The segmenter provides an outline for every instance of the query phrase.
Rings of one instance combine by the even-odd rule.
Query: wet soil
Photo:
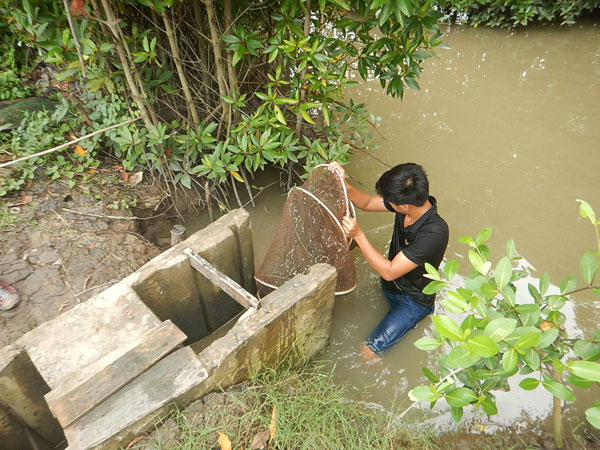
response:
[[[109,183],[70,189],[64,182],[38,181],[26,191],[20,191],[17,197],[0,199],[3,212],[0,231],[0,280],[15,286],[21,294],[21,302],[12,310],[0,312],[0,348],[11,343],[30,330],[83,302],[120,280],[160,253],[155,241],[151,242],[147,237],[156,238],[156,228],[170,228],[167,217],[160,213],[161,191],[150,186],[139,186],[133,189],[118,183],[118,178],[99,174],[102,180],[113,180]],[[136,217],[153,217],[154,226],[143,220],[146,236],[142,235]]]

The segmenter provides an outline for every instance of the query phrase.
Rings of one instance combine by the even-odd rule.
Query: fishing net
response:
[[[331,173],[325,165],[320,165],[315,168],[310,176],[302,186],[293,188],[288,195],[284,208],[282,219],[265,258],[255,276],[260,294],[265,294],[278,287],[299,273],[304,273],[311,266],[317,263],[328,263],[337,270],[336,295],[347,293],[354,289],[356,282],[354,263],[349,251],[349,242],[343,231],[341,223],[344,215],[355,217],[353,205],[349,202],[344,182],[338,172]]]

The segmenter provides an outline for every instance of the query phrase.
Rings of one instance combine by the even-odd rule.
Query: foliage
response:
[[[116,94],[104,95],[97,93],[82,93],[82,100],[90,111],[85,122],[79,111],[74,106],[63,99],[54,112],[40,111],[27,115],[12,135],[10,142],[6,145],[14,158],[28,156],[64,143],[72,137],[72,130],[78,129],[84,135],[127,119],[127,106],[124,100]],[[112,147],[114,152],[119,152],[120,145],[114,140],[119,133],[118,129],[84,140],[66,151],[33,158],[10,167],[10,176],[1,176],[0,181],[0,197],[23,187],[27,181],[32,179],[38,167],[42,168],[45,174],[53,179],[66,178],[71,188],[78,182],[84,183],[95,174],[100,162],[100,148],[105,147]]]
[[[0,101],[4,101],[27,97],[31,94],[32,89],[21,81],[21,73],[15,58],[15,50],[11,44],[0,39],[0,54],[2,58],[0,61]],[[2,27],[0,28],[1,33]]]
[[[546,0],[512,0],[508,1],[482,0],[478,1],[466,0],[452,0],[441,3],[441,7],[449,14],[455,15],[461,20],[465,19],[472,25],[482,25],[509,29],[518,26],[524,26],[535,21],[542,22],[559,22],[563,24],[574,24],[577,18],[596,9],[600,6],[600,0],[572,0],[559,2]]]
[[[432,383],[412,389],[409,394],[412,400],[433,404],[444,398],[451,408],[452,416],[457,421],[461,419],[465,407],[471,405],[492,416],[498,412],[493,393],[497,389],[510,390],[508,380],[515,375],[528,376],[518,384],[522,389],[531,390],[541,386],[557,398],[566,401],[575,401],[575,396],[572,387],[587,388],[600,379],[600,331],[587,338],[570,339],[564,327],[566,316],[561,311],[575,293],[588,292],[600,297],[600,285],[594,285],[598,269],[598,251],[589,250],[581,257],[579,274],[584,286],[578,288],[578,278],[571,274],[562,280],[559,293],[551,293],[549,276],[545,272],[540,278],[538,286],[529,283],[526,294],[519,291],[515,283],[524,275],[512,265],[519,259],[513,240],[507,243],[505,256],[498,261],[493,270],[488,247],[484,244],[492,234],[491,228],[485,228],[476,238],[464,237],[459,241],[470,246],[468,257],[473,269],[462,287],[452,282],[460,267],[456,260],[447,261],[441,273],[428,264],[428,277],[433,280],[423,291],[433,293],[450,287],[440,305],[449,313],[462,315],[459,323],[445,315],[433,315],[434,337],[423,337],[414,344],[425,351],[443,350],[437,359],[441,370],[436,375],[431,369],[423,368],[424,373]],[[600,251],[599,221],[588,203],[579,199],[580,215],[590,220],[596,229],[597,245]],[[600,401],[585,412],[589,422],[596,428],[600,428]],[[519,302],[522,297],[527,297],[527,301]]]
[[[373,150],[370,128],[376,121],[363,106],[343,97],[345,88],[355,83],[355,74],[363,78],[376,77],[389,95],[401,97],[407,87],[417,89],[423,61],[433,55],[433,50],[443,46],[437,20],[443,15],[432,8],[429,1],[384,0],[285,0],[259,6],[251,1],[234,2],[229,11],[226,3],[130,0],[95,11],[92,4],[86,3],[88,14],[76,16],[71,30],[61,3],[48,0],[4,0],[0,5],[0,22],[8,40],[32,66],[40,62],[57,67],[55,75],[72,107],[78,102],[86,104],[85,96],[92,92],[108,100],[124,96],[128,110],[143,117],[144,127],[132,125],[109,134],[105,142],[128,170],[148,169],[162,174],[169,181],[187,187],[205,187],[205,183],[235,187],[236,183],[247,183],[247,175],[272,165],[285,169],[291,175],[302,165],[302,173],[318,163],[335,159],[345,161],[353,150]],[[109,23],[95,20],[117,13],[121,30],[110,35]],[[210,13],[216,17],[216,24],[208,20]],[[193,119],[198,111],[204,120]]]

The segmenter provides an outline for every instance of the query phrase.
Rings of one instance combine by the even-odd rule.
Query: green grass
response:
[[[274,414],[276,434],[269,442],[268,449],[411,449],[432,447],[425,437],[412,436],[405,430],[392,427],[390,419],[384,412],[349,401],[347,388],[334,383],[331,370],[316,363],[296,368],[286,364],[274,369],[266,370],[253,377],[251,381],[227,391],[222,395],[208,395],[204,400],[204,404],[194,412],[179,411],[173,418],[177,424],[176,440],[165,438],[170,433],[154,433],[154,437],[144,439],[137,448],[176,449],[187,450],[221,448],[217,443],[218,432],[226,434],[230,440],[234,449],[248,449],[256,435],[261,432],[267,434]]]

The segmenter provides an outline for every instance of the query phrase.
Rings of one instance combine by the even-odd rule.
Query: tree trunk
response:
[[[311,0],[306,0],[306,10],[304,24],[304,33],[305,37],[309,35],[310,30],[311,16]],[[304,101],[306,97],[306,91],[303,87],[307,71],[306,67],[301,71],[299,82],[301,92],[300,93],[300,101],[298,107],[299,108]],[[303,119],[299,109],[296,118],[296,124],[295,137],[300,137]]]
[[[204,23],[200,3],[197,1],[193,3],[196,26],[194,29],[198,42],[198,49],[200,60],[202,80],[202,87],[205,98],[206,97],[210,96],[211,86],[210,68],[209,67],[208,50],[205,44],[203,34],[198,30],[202,28],[202,24]]]
[[[206,9],[211,37],[211,41],[215,60],[216,74],[219,87],[219,92],[221,96],[229,94],[226,82],[225,71],[220,41],[220,34],[218,28],[218,24],[215,12],[213,0],[205,0]],[[228,109],[225,104],[224,106],[224,110]]]
[[[152,124],[146,106],[143,102],[132,75],[124,49],[119,36],[118,23],[110,5],[109,0],[102,0],[102,4],[107,18],[108,25],[114,37],[116,47],[118,54],[126,80],[132,96],[139,110],[145,125],[148,129]]]
[[[65,8],[65,13],[67,17],[70,29],[73,36],[73,40],[81,67],[82,74],[83,78],[86,78],[86,70],[85,65],[82,54],[81,47],[78,37],[77,32],[75,28],[70,10],[67,0],[63,0],[63,4]]]
[[[562,417],[562,401],[559,397],[553,396],[553,415],[552,419],[554,438],[554,442],[557,449],[563,449],[563,440]],[[553,376],[558,382],[562,383],[562,379],[561,375],[557,373],[553,367]]]
[[[176,68],[182,87],[187,107],[191,115],[194,126],[197,127],[200,122],[185,73],[181,61],[179,48],[172,25],[165,8],[161,13],[165,27],[166,32],[173,55]]]
[[[230,50],[227,54],[227,67],[228,71],[229,81],[230,94],[233,94],[233,92],[238,92],[237,74],[233,65],[233,54]],[[230,34],[232,31],[232,11],[231,0],[224,0],[224,8],[225,30],[225,34]]]

